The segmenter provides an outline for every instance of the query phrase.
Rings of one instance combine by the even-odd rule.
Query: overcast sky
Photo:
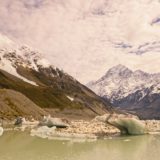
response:
[[[160,22],[160,4],[158,0],[136,0],[132,1],[126,0],[51,0],[0,0],[0,32],[19,43],[26,44],[41,51],[45,57],[49,59],[53,64],[61,68],[82,82],[87,83],[88,81],[97,79],[101,76],[111,67],[120,63],[125,65],[134,70],[139,69],[149,72],[160,72]],[[131,52],[136,52],[140,46],[150,43],[155,45],[147,47],[151,50],[141,55],[137,55]]]

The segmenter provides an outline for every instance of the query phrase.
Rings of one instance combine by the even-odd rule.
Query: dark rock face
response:
[[[147,94],[143,99],[139,100],[141,97],[141,92],[138,92],[137,90],[137,92],[130,95],[122,99],[116,101],[111,104],[118,108],[124,110],[134,113],[135,113],[142,119],[160,119],[160,94],[153,94],[151,95]]]

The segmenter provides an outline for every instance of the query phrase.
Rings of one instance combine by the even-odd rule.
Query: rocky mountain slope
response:
[[[26,116],[24,117],[29,118],[34,117],[36,119],[42,118],[43,115],[47,115],[47,113],[42,109],[32,102],[32,101],[22,94],[16,91],[8,89],[0,89],[0,118],[7,119],[12,119],[13,117],[20,116]]]
[[[106,74],[98,80],[97,81],[88,83],[87,86],[100,96],[109,101],[110,101],[113,106],[118,107],[123,110],[133,111],[135,112],[143,118],[160,118],[160,74],[149,74],[144,72],[140,70],[133,71],[122,65],[118,65],[108,70]]]
[[[35,103],[37,105],[49,111],[57,114],[63,112],[66,114],[74,114],[73,110],[76,110],[76,114],[82,116],[92,116],[110,111],[109,105],[105,102],[98,96],[86,87],[80,83],[72,77],[63,71],[57,68],[52,65],[41,56],[38,52],[31,49],[29,47],[23,46],[20,47],[13,42],[9,40],[5,37],[1,37],[0,48],[0,88],[11,89],[22,93]]]

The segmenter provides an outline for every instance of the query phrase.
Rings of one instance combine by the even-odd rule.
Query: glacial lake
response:
[[[123,137],[116,137],[111,139],[92,141],[74,140],[76,139],[68,140],[53,140],[43,139],[36,137],[30,137],[27,133],[21,132],[10,132],[5,132],[3,136],[0,137],[0,160],[160,160],[160,135],[131,136]]]

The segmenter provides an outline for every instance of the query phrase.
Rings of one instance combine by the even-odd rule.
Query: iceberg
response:
[[[95,119],[111,125],[119,129],[122,135],[123,134],[136,135],[147,134],[148,132],[145,124],[141,121],[140,121],[138,117],[133,115],[128,114],[124,115],[126,114],[117,114],[113,113],[115,114],[106,114],[102,116],[97,116]]]

